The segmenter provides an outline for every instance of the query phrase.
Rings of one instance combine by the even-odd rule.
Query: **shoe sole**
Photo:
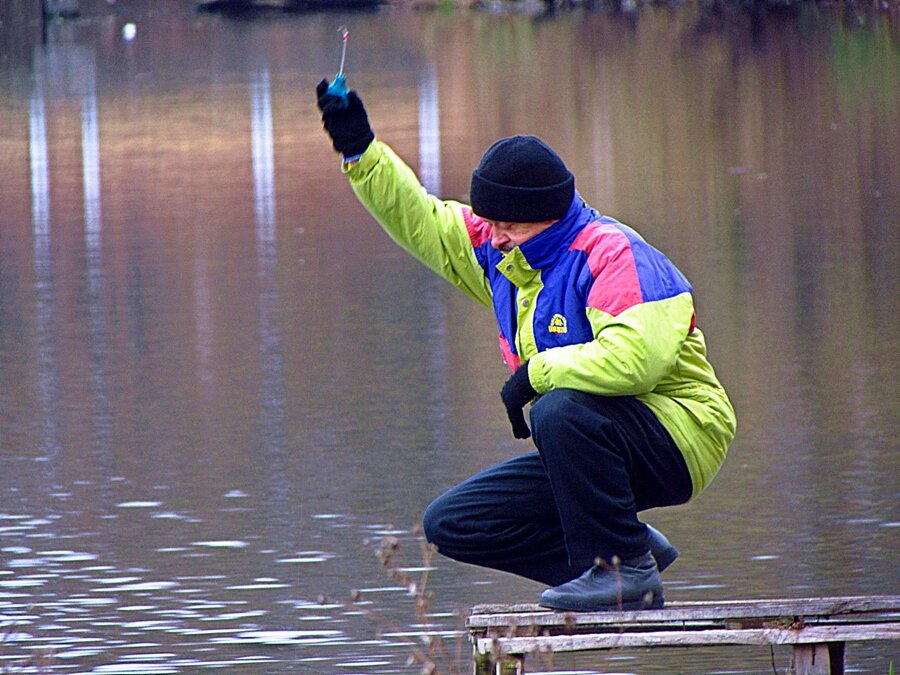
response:
[[[539,602],[540,606],[552,609],[565,611],[588,612],[619,611],[635,611],[653,609],[662,609],[665,603],[662,595],[654,596],[653,600],[648,604],[643,600],[636,600],[613,604],[592,605],[588,603],[580,603],[576,602],[568,603],[563,600],[557,601],[552,600],[548,601],[542,596]]]

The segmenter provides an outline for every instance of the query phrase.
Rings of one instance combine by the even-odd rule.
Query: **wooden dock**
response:
[[[525,657],[530,654],[635,648],[722,646],[727,645],[793,645],[793,654],[790,672],[794,675],[836,675],[844,673],[844,646],[847,641],[900,640],[900,595],[792,599],[766,599],[669,603],[664,609],[620,612],[569,612],[549,610],[537,605],[477,605],[465,622],[474,646],[476,675],[525,673]]]

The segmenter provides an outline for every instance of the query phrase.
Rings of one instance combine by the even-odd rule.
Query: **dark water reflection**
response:
[[[53,650],[53,671],[103,673],[248,672],[407,672],[408,641],[423,631],[404,591],[383,574],[365,541],[398,535],[410,567],[421,565],[412,530],[431,497],[470,473],[525,449],[507,430],[496,394],[504,378],[491,318],[398,251],[354,201],[320,128],[311,86],[338,66],[337,25],[350,25],[350,83],[362,91],[378,134],[395,145],[437,193],[461,198],[481,151],[498,136],[525,131],[543,136],[565,156],[589,202],[641,230],[691,277],[714,362],[733,396],[742,425],[731,455],[714,486],[690,506],[647,515],[681,547],[684,556],[665,576],[669,600],[898,592],[898,509],[898,214],[900,210],[900,50],[884,16],[856,26],[821,14],[768,22],[753,40],[738,18],[701,19],[694,9],[642,10],[637,19],[578,12],[538,21],[526,16],[400,12],[239,22],[193,15],[170,1],[147,11],[130,7],[51,30],[47,46],[5,51],[0,110],[0,459],[0,666],[18,667],[33,650]],[[588,672],[692,672],[771,672],[767,648],[557,658],[556,666]],[[457,614],[478,601],[532,601],[540,589],[528,582],[436,559],[431,579],[437,630],[458,630]],[[849,647],[855,672],[887,672],[891,644]],[[395,624],[379,633],[365,609],[383,611]],[[352,589],[362,590],[363,607],[344,606]],[[125,22],[137,25],[134,40],[122,37]]]

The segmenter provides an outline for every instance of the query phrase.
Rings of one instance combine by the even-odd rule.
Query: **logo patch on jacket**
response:
[[[560,314],[555,314],[551,319],[548,329],[550,333],[561,334],[567,333],[567,322],[565,317]]]

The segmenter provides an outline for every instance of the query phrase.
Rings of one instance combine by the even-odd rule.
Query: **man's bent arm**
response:
[[[463,206],[457,202],[441,200],[428,194],[412,170],[387,144],[374,140],[356,163],[344,164],[343,170],[348,174],[352,188],[362,203],[394,241],[428,267],[439,274],[468,295],[486,306],[491,305],[491,294],[488,282],[475,256],[462,213]]]
[[[548,349],[531,358],[530,377],[533,387],[540,393],[559,388],[572,388],[590,393],[611,396],[641,395],[651,392],[674,368],[691,327],[693,304],[690,293],[683,293],[671,298],[638,304],[615,316],[589,308],[588,315],[595,329],[595,339],[585,343]]]

